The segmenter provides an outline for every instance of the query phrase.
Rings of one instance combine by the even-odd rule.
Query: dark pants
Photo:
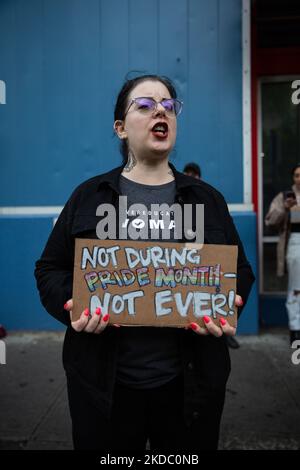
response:
[[[116,383],[114,394],[112,413],[110,422],[104,418],[86,398],[85,389],[73,378],[68,380],[69,403],[73,428],[73,440],[75,450],[89,449],[105,451],[145,451],[147,440],[149,440],[151,451],[174,451],[178,452],[208,450],[217,450],[220,420],[224,402],[224,391],[217,396],[211,397],[211,402],[204,403],[203,408],[198,410],[191,425],[187,426],[184,421],[183,414],[183,377],[177,377],[163,386],[151,389],[140,390],[128,388]]]

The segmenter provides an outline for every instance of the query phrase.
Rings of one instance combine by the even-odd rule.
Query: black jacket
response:
[[[65,302],[72,297],[72,288],[75,238],[96,238],[96,226],[99,219],[96,215],[96,208],[103,203],[112,203],[117,209],[119,190],[118,181],[124,166],[120,166],[107,173],[90,179],[77,187],[66,204],[55,225],[40,259],[36,263],[35,275],[42,303],[49,313],[68,326],[64,343],[63,360],[66,373],[80,381],[93,404],[106,416],[110,414],[116,367],[119,328],[109,326],[99,336],[83,332],[77,333],[70,325],[69,313],[63,309]],[[188,423],[203,405],[203,400],[208,399],[212,404],[214,393],[224,389],[230,372],[230,360],[225,337],[203,336],[196,335],[193,331],[181,329],[181,352],[185,381],[185,403],[184,408],[186,420]],[[180,204],[204,204],[205,243],[238,245],[237,292],[242,298],[245,305],[255,278],[245,255],[243,247],[223,197],[216,189],[202,181],[186,176],[179,172],[170,164],[175,177],[176,187],[176,201]],[[243,307],[238,309],[239,317]]]

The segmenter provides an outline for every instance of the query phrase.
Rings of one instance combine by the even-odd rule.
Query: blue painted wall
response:
[[[241,0],[74,0],[29,0],[25,2],[14,0],[0,0],[0,79],[6,82],[6,105],[0,105],[0,206],[50,206],[63,205],[74,188],[85,179],[119,165],[121,158],[118,151],[118,143],[112,131],[114,101],[128,71],[165,74],[174,81],[180,98],[184,101],[184,110],[179,119],[179,130],[176,150],[171,159],[180,170],[189,160],[197,161],[201,166],[206,180],[221,191],[229,203],[241,203],[243,198],[242,135],[242,62],[241,39]],[[32,273],[34,262],[38,257],[52,227],[52,217],[0,217],[1,259],[5,268],[1,275],[1,321],[9,328],[55,328],[58,324],[43,312],[39,302]],[[250,254],[255,259],[256,239],[253,214],[235,216]],[[248,332],[256,331],[252,312],[242,326]]]
[[[258,333],[259,326],[258,289],[258,278],[257,249],[257,244],[256,240],[257,232],[257,225],[256,214],[250,214],[247,212],[241,212],[237,213],[232,213],[233,219],[236,227],[238,231],[245,250],[246,255],[250,263],[256,277],[256,281],[253,286],[246,306],[239,320],[237,334],[253,334]]]
[[[113,0],[29,0],[25,1],[1,0],[0,6],[0,79],[7,83],[7,104],[0,107],[0,141],[1,157],[0,190],[1,205],[62,205],[74,187],[84,179],[107,170],[120,162],[117,141],[113,136],[113,106],[118,92],[128,71],[137,70],[168,75],[173,79],[184,102],[184,111],[180,117],[178,141],[174,161],[181,169],[188,160],[196,160],[201,164],[207,181],[219,188],[230,203],[242,202],[242,80],[241,57],[241,0]],[[232,186],[232,173],[238,176]]]
[[[45,330],[64,329],[64,326],[51,317],[42,307],[36,287],[33,273],[35,261],[39,258],[52,226],[52,219],[46,217],[42,218],[22,217],[0,217],[0,235],[1,257],[1,307],[0,322],[9,330]]]

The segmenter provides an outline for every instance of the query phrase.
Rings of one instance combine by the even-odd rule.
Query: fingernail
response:
[[[208,324],[210,322],[210,318],[208,316],[204,316],[203,319],[206,324]]]
[[[68,307],[68,303],[67,301],[64,305],[64,309],[67,309]]]
[[[89,310],[87,307],[84,311],[84,315],[87,316],[89,316]]]
[[[198,326],[196,323],[192,323],[188,326],[192,329],[195,330],[197,330]]]
[[[103,317],[103,321],[107,322],[106,321],[109,319],[109,314],[107,314]]]
[[[98,309],[97,307],[95,311],[96,315],[100,315],[101,311],[101,309],[99,306]]]
[[[220,318],[220,323],[224,326],[226,324],[226,320],[225,320],[222,318]]]

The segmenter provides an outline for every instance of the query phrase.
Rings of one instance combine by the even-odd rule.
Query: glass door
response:
[[[295,91],[292,87],[292,82],[299,77],[272,77],[261,79],[260,84],[260,130],[260,185],[260,226],[259,230],[260,238],[260,293],[273,295],[286,293],[287,284],[287,276],[279,278],[276,275],[276,246],[278,239],[278,234],[275,228],[265,226],[264,219],[273,197],[281,191],[289,189],[292,183],[291,172],[292,167],[300,161],[300,105],[293,104],[291,94]]]

